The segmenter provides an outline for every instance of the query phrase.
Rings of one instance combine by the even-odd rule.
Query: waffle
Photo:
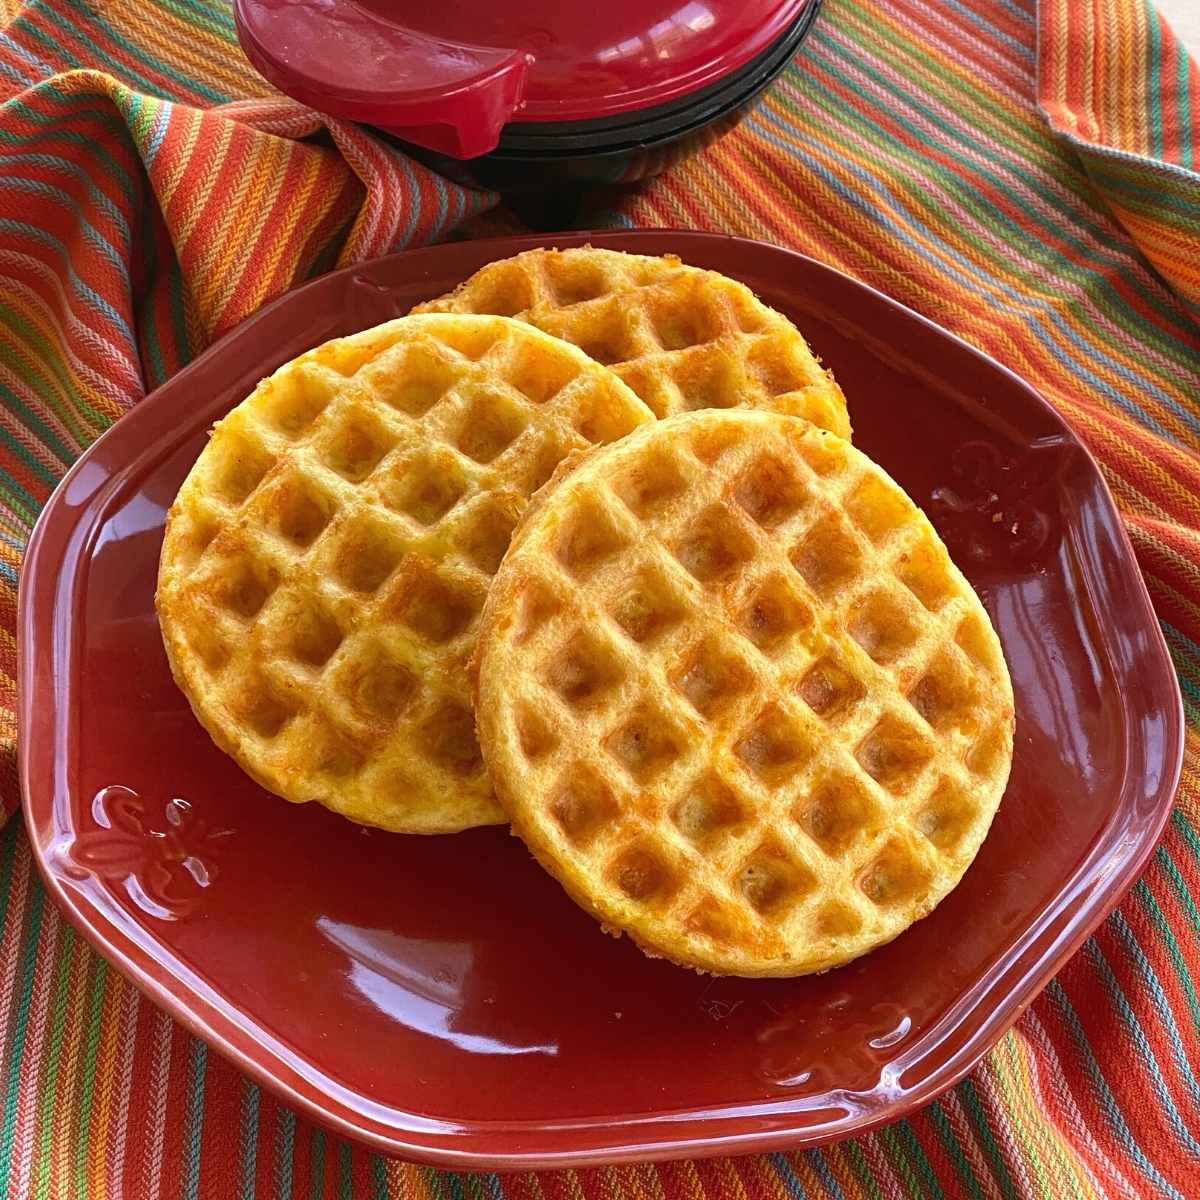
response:
[[[498,797],[535,857],[611,932],[628,932],[645,951],[706,972],[755,976],[805,974],[837,966],[895,937],[953,888],[980,848],[1004,789],[1012,756],[1013,698],[1005,661],[986,612],[924,516],[881,469],[843,440],[793,417],[741,410],[696,413],[662,421],[565,465],[529,507],[485,603],[475,663],[480,739]]]
[[[798,331],[786,318],[761,303],[748,288],[718,273],[685,265],[676,256],[651,257],[585,247],[563,250],[536,249],[485,266],[453,292],[415,308],[416,312],[440,311],[512,315],[576,345],[620,376],[660,418],[698,409],[740,406],[799,415],[846,438],[851,435],[845,400],[835,380],[821,366]]]
[[[527,325],[497,317],[435,315],[405,318],[325,344],[280,368],[218,424],[168,514],[156,603],[172,671],[205,729],[258,783],[290,800],[319,802],[361,823],[407,832],[440,832],[502,821],[476,742],[466,666],[484,596],[527,499],[569,452],[622,435],[653,417],[624,384],[579,351]]]

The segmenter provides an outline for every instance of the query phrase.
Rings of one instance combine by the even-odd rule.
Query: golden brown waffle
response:
[[[264,786],[292,801],[315,800],[362,823],[409,832],[437,832],[502,821],[476,743],[466,669],[484,596],[527,499],[567,453],[624,434],[653,416],[619,380],[575,349],[530,327],[501,317],[409,317],[324,345],[282,367],[218,424],[168,514],[156,602],[174,675],[212,738]]]
[[[580,904],[613,931],[626,931],[647,951],[705,971],[746,975],[792,975],[825,970],[888,941],[930,910],[958,882],[989,828],[1007,780],[1012,755],[1013,699],[1006,664],[985,611],[924,516],[881,469],[843,440],[792,417],[739,410],[690,414],[658,423],[565,465],[529,508],[489,594],[479,631],[476,696],[480,739],[498,796],[533,853]]]
[[[453,292],[417,307],[413,312],[491,313],[514,316],[576,345],[621,376],[660,418],[698,409],[738,406],[783,412],[805,418],[846,438],[851,435],[845,400],[833,377],[821,367],[802,336],[786,318],[761,303],[747,287],[718,273],[686,265],[674,256],[652,257],[587,247],[564,250],[536,249],[485,266]]]

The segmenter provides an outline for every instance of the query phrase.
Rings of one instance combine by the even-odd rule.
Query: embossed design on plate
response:
[[[892,1053],[912,1036],[913,1018],[894,1002],[878,1002],[860,1019],[847,1021],[847,1012],[853,999],[848,991],[841,991],[818,1006],[802,1005],[762,1026],[755,1038],[762,1049],[758,1067],[760,1076],[776,1086],[809,1095],[833,1089],[835,1083],[821,1059],[821,1048],[828,1039],[837,1037],[845,1044],[851,1034],[857,1046],[848,1059],[868,1077],[877,1072],[875,1084],[863,1091],[835,1090],[853,1109],[864,1109],[897,1093],[899,1068]]]
[[[232,833],[230,829],[213,830],[189,801],[175,796],[160,804],[121,784],[102,787],[92,799],[91,812],[95,828],[80,832],[66,849],[74,874],[84,873],[123,887],[130,899],[149,915],[170,922],[189,915],[205,890],[216,880],[218,869],[211,856],[211,842]]]
[[[1076,450],[1063,436],[1037,439],[1021,455],[1008,454],[992,441],[974,440],[961,444],[954,452],[950,463],[951,481],[931,489],[928,514],[954,557],[962,563],[1024,565],[1037,569],[1056,523],[1046,507],[1058,497],[1058,481]]]

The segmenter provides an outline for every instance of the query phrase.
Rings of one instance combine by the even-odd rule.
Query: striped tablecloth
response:
[[[45,899],[18,817],[0,831],[0,1194],[6,1197],[408,1197],[435,1200],[681,1200],[694,1197],[1200,1196],[1200,740],[1200,175],[1200,72],[1143,0],[828,0],[815,33],[759,110],[732,135],[636,195],[596,197],[595,223],[718,229],[790,245],[865,280],[969,339],[1028,379],[1066,415],[1102,462],[1126,519],[1182,681],[1190,724],[1183,787],[1165,839],[1133,892],[970,1078],[912,1119],[818,1152],[523,1176],[452,1175],[385,1159],[329,1136],[265,1095],[155,1009],[92,953]],[[493,195],[454,187],[353,126],[330,123],[269,91],[238,52],[227,4],[198,0],[0,0],[0,690],[0,801],[17,808],[13,719],[15,589],[24,541],[41,505],[76,454],[147,391],[269,297],[320,271],[405,246],[506,224]]]

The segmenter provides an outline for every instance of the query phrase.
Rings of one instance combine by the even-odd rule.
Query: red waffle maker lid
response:
[[[751,60],[787,31],[810,0],[442,0],[235,0],[235,17],[242,46],[254,66],[282,92],[331,115],[380,126],[416,144],[460,158],[475,157],[494,149],[507,122],[579,121],[606,118],[675,101],[716,83]]]

